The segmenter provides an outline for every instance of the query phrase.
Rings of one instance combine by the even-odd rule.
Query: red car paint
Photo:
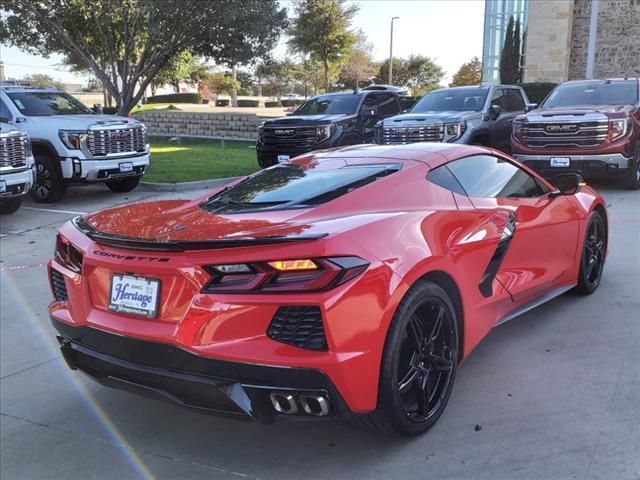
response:
[[[54,258],[48,267],[63,274],[69,300],[52,302],[48,310],[55,321],[75,327],[86,326],[128,337],[172,345],[202,357],[252,364],[310,368],[325,373],[353,413],[365,413],[376,409],[379,373],[385,338],[395,310],[410,286],[425,274],[439,272],[454,281],[462,301],[462,358],[466,357],[497,323],[540,295],[576,284],[587,217],[594,208],[606,209],[602,198],[587,185],[574,195],[553,197],[484,199],[461,196],[425,180],[430,169],[469,155],[488,153],[513,162],[506,154],[481,147],[434,144],[418,144],[399,146],[358,146],[308,154],[292,161],[311,168],[330,169],[338,165],[401,162],[401,170],[326,203],[310,208],[213,216],[198,206],[216,192],[211,192],[192,201],[170,200],[116,207],[86,216],[85,221],[98,231],[119,236],[163,241],[184,240],[222,240],[306,234],[328,234],[322,239],[289,243],[178,252],[129,250],[98,244],[69,222],[60,229],[60,235],[84,254],[81,272],[75,272]],[[306,293],[201,293],[211,277],[203,265],[336,256],[357,256],[370,263],[365,272],[331,290]],[[302,304],[321,307],[329,350],[312,351],[274,341],[265,334],[279,306]],[[107,306],[112,273],[129,273],[161,280],[159,317],[152,319],[110,311]],[[484,297],[477,285],[499,241],[510,212],[516,213],[517,230],[493,284],[493,296]],[[527,167],[522,167],[549,189],[554,188]]]

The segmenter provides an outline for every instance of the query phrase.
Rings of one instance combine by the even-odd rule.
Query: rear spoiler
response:
[[[129,250],[160,251],[182,252],[188,250],[203,250],[223,248],[243,247],[317,240],[326,237],[328,233],[312,234],[306,234],[290,236],[248,237],[237,239],[205,240],[201,241],[179,240],[162,240],[144,239],[114,235],[109,233],[101,232],[91,225],[82,217],[78,216],[72,220],[72,224],[79,230],[97,243],[102,245]]]

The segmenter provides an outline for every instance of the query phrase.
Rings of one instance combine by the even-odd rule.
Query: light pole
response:
[[[389,69],[389,77],[388,81],[389,85],[392,85],[392,76],[393,64],[392,66],[393,58],[393,32],[394,20],[399,19],[399,16],[394,16],[396,17],[392,17],[391,21],[390,40],[390,48]]]

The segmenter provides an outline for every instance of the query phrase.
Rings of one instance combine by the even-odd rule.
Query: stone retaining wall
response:
[[[257,140],[258,125],[269,118],[253,114],[235,113],[189,113],[165,111],[147,111],[135,115],[135,118],[145,123],[149,136],[157,135],[162,136],[166,135],[177,136],[202,137],[247,140]]]

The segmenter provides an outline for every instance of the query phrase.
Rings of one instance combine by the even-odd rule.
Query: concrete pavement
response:
[[[135,191],[122,196],[99,186],[71,189],[61,204],[49,206],[28,203],[18,213],[0,219],[0,402],[0,477],[4,479],[120,479],[140,478],[275,479],[472,479],[476,480],[581,479],[640,480],[640,336],[638,284],[640,279],[640,193],[598,184],[610,206],[610,254],[600,289],[589,298],[567,294],[495,329],[460,368],[451,401],[443,417],[429,433],[416,439],[388,438],[340,422],[261,425],[198,415],[173,406],[103,387],[68,369],[61,358],[45,309],[51,298],[44,264],[52,256],[56,229],[73,215],[132,201],[195,197],[201,191],[170,193]]]

